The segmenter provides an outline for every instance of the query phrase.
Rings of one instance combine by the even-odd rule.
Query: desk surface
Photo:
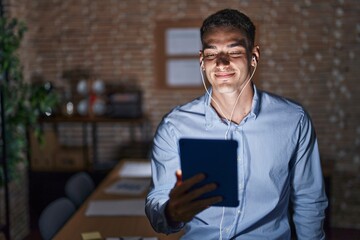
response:
[[[121,161],[108,175],[95,190],[81,207],[77,211],[58,233],[53,240],[65,240],[63,239],[81,240],[81,233],[90,232],[100,232],[103,238],[110,237],[132,236],[153,237],[157,237],[161,240],[170,239],[168,240],[179,239],[182,233],[179,233],[170,235],[158,234],[152,228],[146,216],[94,216],[90,217],[84,216],[89,203],[92,200],[106,200],[127,199],[132,197],[109,194],[105,193],[103,190],[115,182],[120,179],[118,173],[121,168],[124,161]],[[146,194],[140,196],[145,198]]]

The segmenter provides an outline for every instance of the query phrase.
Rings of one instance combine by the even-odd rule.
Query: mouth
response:
[[[233,72],[217,72],[216,74],[215,72],[215,77],[220,80],[226,80],[234,76],[236,74]]]

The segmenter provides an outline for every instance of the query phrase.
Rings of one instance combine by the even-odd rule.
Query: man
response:
[[[259,90],[251,81],[252,76],[260,59],[259,47],[254,45],[255,27],[249,18],[238,10],[224,9],[210,16],[204,21],[200,31],[203,48],[200,54],[201,69],[211,85],[211,89],[204,95],[182,106],[175,107],[161,122],[154,138],[152,156],[152,189],[148,195],[146,205],[146,213],[155,230],[168,234],[184,229],[183,239],[291,239],[290,217],[294,223],[298,239],[324,239],[323,225],[324,211],[327,205],[316,137],[310,118],[306,112],[300,105],[285,99]],[[182,182],[180,167],[178,140],[182,138],[200,138],[212,139],[235,139],[238,143],[238,183],[239,205],[235,207],[223,207],[211,206],[223,199],[219,196],[199,200],[198,197],[215,189],[216,185],[211,183],[191,191],[193,185],[200,182],[206,177],[201,173]],[[219,170],[221,170],[221,162],[227,159],[220,159]],[[293,215],[289,215],[289,206]]]

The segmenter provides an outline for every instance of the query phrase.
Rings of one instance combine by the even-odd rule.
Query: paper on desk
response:
[[[101,240],[102,238],[101,234],[99,233],[101,232],[86,232],[81,234],[82,238],[82,240]]]
[[[119,175],[122,177],[151,177],[151,166],[150,162],[142,162],[130,161],[126,161],[121,169],[120,168]]]
[[[145,216],[145,210],[144,212],[145,204],[145,199],[129,199],[125,200],[94,200],[90,202],[85,213],[86,216]]]
[[[148,179],[120,179],[105,189],[105,193],[114,194],[118,194],[137,195],[141,195],[144,191],[148,189],[150,184],[150,180]]]
[[[128,236],[130,237],[109,237],[105,239],[108,240],[158,240],[158,238],[156,237],[141,237],[133,236],[135,237]]]

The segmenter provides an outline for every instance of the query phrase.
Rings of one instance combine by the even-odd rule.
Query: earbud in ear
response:
[[[252,65],[254,68],[257,64],[257,61],[256,56],[253,56],[252,59],[253,63]]]
[[[202,60],[201,63],[201,67],[202,71],[205,71],[204,62],[204,60]]]

